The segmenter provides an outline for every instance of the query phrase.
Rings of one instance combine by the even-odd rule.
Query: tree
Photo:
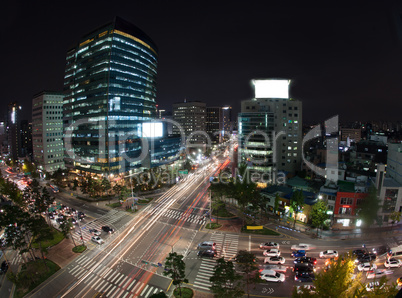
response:
[[[327,208],[325,203],[321,200],[320,200],[314,204],[311,211],[311,215],[312,223],[316,228],[317,226],[317,236],[318,234],[318,230],[323,224],[328,217],[326,211],[327,213]]]
[[[294,192],[293,193],[290,200],[290,204],[292,208],[295,215],[293,228],[295,228],[296,221],[297,217],[298,212],[299,214],[299,210],[304,204],[304,197],[303,192],[302,190],[298,190]]]
[[[277,192],[275,196],[274,207],[274,211],[277,216],[278,214],[279,207],[280,197],[278,193]]]
[[[367,227],[371,226],[374,223],[378,216],[378,211],[380,208],[380,202],[377,195],[377,189],[373,186],[372,185],[369,189],[368,195],[363,199],[359,209],[358,209],[357,213],[358,217],[362,220],[363,225]]]
[[[401,217],[401,212],[394,211],[394,212],[390,214],[389,219],[391,219],[393,221],[392,224],[399,222]]]
[[[305,298],[312,297],[326,298],[339,297],[345,298],[354,297],[358,298],[369,297],[394,297],[398,291],[395,284],[387,285],[387,280],[385,276],[379,280],[379,285],[374,287],[372,291],[367,291],[366,286],[362,281],[362,277],[361,273],[354,275],[355,266],[354,261],[349,255],[344,255],[336,260],[331,260],[326,270],[324,270],[317,274],[314,282],[315,292],[311,292],[307,289],[303,288],[299,288],[299,294],[295,286],[292,297],[301,297]]]
[[[315,294],[309,294],[310,296],[306,296],[307,291],[302,290],[303,293],[298,295],[295,288],[292,297],[312,297],[312,296],[325,298],[328,297],[353,297],[353,293],[361,286],[359,282],[361,274],[360,274],[355,278],[353,278],[355,267],[354,260],[350,257],[345,255],[345,256],[340,257],[336,260],[331,260],[327,270],[322,270],[320,273],[316,274],[316,278],[314,282],[315,289]]]
[[[249,291],[249,289],[250,285],[254,285],[257,283],[263,282],[262,281],[259,274],[259,269],[257,260],[256,256],[252,253],[245,250],[240,250],[236,256],[236,262],[238,263],[240,271],[244,272],[244,279],[246,286],[247,294],[248,298],[250,296]]]
[[[215,262],[217,263],[214,268],[213,275],[209,278],[212,285],[210,288],[216,297],[243,297],[244,293],[241,282],[242,275],[236,273],[233,262],[229,261],[225,261],[224,258],[220,258]]]
[[[188,279],[186,278],[185,277],[185,263],[183,260],[183,255],[179,255],[175,252],[171,252],[173,253],[169,253],[169,255],[166,259],[165,266],[165,270],[162,275],[169,276],[173,281],[173,285],[174,285],[179,289],[180,297],[182,296],[181,289],[181,284],[184,283],[188,283]]]
[[[104,192],[106,196],[107,195],[109,190],[112,188],[111,185],[110,181],[105,177],[102,179],[101,186],[102,192]]]

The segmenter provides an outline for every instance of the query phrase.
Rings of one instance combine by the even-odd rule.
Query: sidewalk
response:
[[[74,253],[72,250],[74,246],[74,245],[71,239],[63,239],[61,242],[54,246],[49,249],[46,258],[54,262],[62,268],[66,266],[77,257],[80,256],[80,253]]]

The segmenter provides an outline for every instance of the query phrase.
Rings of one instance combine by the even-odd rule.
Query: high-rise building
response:
[[[213,144],[216,144],[221,142],[222,141],[223,131],[223,118],[222,107],[206,107],[206,131],[208,134]]]
[[[251,171],[258,172],[271,173],[273,166],[273,154],[272,145],[268,138],[271,136],[274,128],[274,115],[270,112],[247,112],[245,113],[239,113],[238,120],[238,145],[239,143],[238,152],[238,163],[246,163]]]
[[[10,157],[14,160],[18,160],[18,158],[22,156],[21,148],[20,123],[20,114],[21,106],[19,106],[17,102],[13,102],[8,105],[8,121],[7,126],[8,140],[8,144]]]
[[[64,157],[63,134],[63,104],[64,94],[60,92],[43,91],[33,96],[32,107],[32,136],[33,158],[39,170],[49,172],[53,172],[60,168],[64,170]]]
[[[32,160],[33,149],[32,144],[32,123],[30,123],[26,120],[22,120],[21,123],[21,139],[22,155],[30,160]]]
[[[64,120],[66,155],[65,161],[67,167],[75,170],[107,175],[126,172],[142,166],[140,155],[142,150],[141,139],[143,122],[149,121],[156,118],[156,85],[158,50],[154,42],[141,30],[123,19],[116,17],[113,21],[83,36],[75,46],[68,51],[67,55],[64,82],[65,95],[64,102]]]
[[[248,100],[242,101],[241,108],[241,113],[273,113],[274,129],[276,137],[274,141],[273,135],[269,135],[269,140],[276,144],[275,148],[275,160],[272,161],[276,164],[276,169],[288,173],[294,173],[300,170],[301,159],[302,133],[302,105],[301,101],[289,98],[289,88],[290,80],[272,79],[258,79],[252,81],[255,89],[255,98]],[[240,132],[240,117],[239,119],[239,134]]]
[[[222,108],[222,119],[223,123],[224,139],[229,139],[229,138],[233,131],[232,111],[232,107],[230,106],[225,106],[223,107]]]
[[[185,135],[185,137],[189,139],[191,143],[206,143],[206,110],[206,104],[202,102],[196,101],[189,102],[185,101],[185,102],[173,104],[173,120],[177,122],[181,127],[181,128],[176,125],[173,128],[173,135]]]

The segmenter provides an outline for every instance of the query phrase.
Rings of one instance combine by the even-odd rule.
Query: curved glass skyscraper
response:
[[[143,32],[135,26],[120,18],[116,17],[112,22],[101,27],[82,37],[79,41],[67,54],[64,82],[65,97],[63,106],[64,110],[64,120],[66,156],[65,162],[67,167],[99,174],[106,174],[126,172],[133,168],[138,167],[141,163],[141,140],[142,122],[156,118],[156,85],[158,50],[153,41]]]

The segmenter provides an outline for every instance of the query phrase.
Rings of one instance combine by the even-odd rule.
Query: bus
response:
[[[54,193],[55,193],[59,192],[59,188],[55,185],[54,184],[50,184],[50,187]]]

